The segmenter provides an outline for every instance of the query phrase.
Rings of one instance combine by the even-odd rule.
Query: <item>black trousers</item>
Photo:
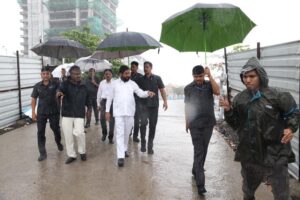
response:
[[[97,107],[97,99],[95,98],[90,98],[89,101],[90,101],[90,105],[87,109],[86,116],[87,119],[86,124],[90,124],[91,120],[92,110],[94,110],[94,114],[96,122],[99,121],[99,113]]]
[[[141,113],[140,115],[141,112],[140,105],[138,101],[136,101],[136,109],[134,117],[134,123],[133,134],[133,138],[138,138],[138,135],[140,127],[140,117]]]
[[[59,114],[48,115],[38,114],[37,117],[37,125],[38,133],[37,131],[38,146],[40,154],[46,154],[46,150],[45,146],[46,142],[45,132],[47,121],[49,118],[50,127],[54,133],[56,144],[60,144],[61,142],[61,133],[59,123],[59,118],[60,120]]]
[[[141,116],[140,114],[141,120],[140,130],[141,134],[141,144],[144,145],[146,144],[146,128],[149,120],[149,127],[148,144],[148,148],[152,149],[153,147],[153,141],[155,137],[156,126],[158,117],[158,107],[153,107],[141,106]]]
[[[204,187],[205,185],[205,181],[204,166],[206,158],[207,152],[208,147],[213,130],[213,125],[212,127],[198,128],[191,128],[190,131],[194,148],[194,156],[193,169],[192,169],[195,176],[197,187]]]
[[[106,99],[102,99],[100,103],[101,109],[100,119],[101,123],[102,131],[102,135],[106,137],[107,135],[107,128],[105,116],[106,108]],[[112,140],[114,135],[114,126],[115,122],[113,116],[112,118],[113,114],[113,107],[112,104],[110,110],[111,118],[109,124],[109,134],[108,136],[109,140]]]

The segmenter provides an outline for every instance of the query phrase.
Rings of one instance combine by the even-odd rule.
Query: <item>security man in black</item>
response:
[[[140,129],[141,135],[141,152],[146,152],[146,128],[149,120],[149,128],[148,143],[147,150],[148,154],[154,154],[153,147],[153,141],[155,136],[156,126],[158,118],[159,98],[158,92],[159,90],[163,99],[163,107],[165,111],[168,107],[166,94],[165,87],[162,80],[160,76],[152,74],[152,63],[148,61],[144,63],[144,71],[145,75],[143,77],[139,78],[138,83],[139,87],[143,90],[151,91],[155,93],[155,96],[152,98],[140,99],[140,103],[141,121]]]
[[[50,72],[49,68],[45,67],[41,71],[41,75],[42,81],[36,84],[31,95],[32,99],[31,103],[32,111],[32,120],[37,121],[37,125],[38,133],[37,131],[38,146],[40,155],[38,161],[46,160],[47,154],[45,146],[46,141],[45,132],[47,120],[49,120],[51,129],[54,133],[56,143],[59,151],[63,151],[63,146],[61,143],[61,133],[59,123],[59,108],[58,101],[56,98],[56,92],[60,85],[55,81],[50,80],[51,76],[51,72]],[[37,115],[35,110],[37,103],[37,98],[38,99]]]
[[[214,100],[213,95],[219,95],[220,91],[218,86],[214,79],[211,76],[209,68],[204,68],[200,65],[194,67],[192,71],[193,75],[194,81],[188,85],[184,88],[185,102],[186,131],[190,130],[190,132],[194,149],[194,161],[193,165],[192,172],[195,178],[198,189],[198,194],[201,195],[206,192],[205,186],[205,182],[204,165],[207,153],[209,143],[213,130],[213,128],[216,122],[214,112]],[[204,79],[205,76],[208,76],[209,81]]]

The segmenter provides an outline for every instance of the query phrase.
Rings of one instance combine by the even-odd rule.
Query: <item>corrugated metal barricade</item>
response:
[[[260,54],[261,56],[260,61],[263,66],[267,72],[269,77],[269,85],[273,87],[281,88],[290,92],[295,99],[299,108],[299,93],[300,83],[299,79],[300,75],[300,41],[292,42],[260,48]],[[228,71],[229,85],[232,89],[232,95],[235,96],[238,92],[242,91],[245,87],[241,82],[239,74],[242,66],[246,63],[249,58],[257,56],[257,49],[231,54],[228,55]],[[289,165],[290,174],[299,180],[299,131],[295,135],[292,144],[293,150],[296,155],[297,162]]]
[[[19,113],[19,97],[18,78],[17,57],[4,56],[0,56],[0,119],[0,129],[14,123],[20,118]],[[30,106],[31,101],[31,97],[30,97],[34,84],[41,80],[40,76],[41,62],[39,59],[27,58],[20,58],[20,75],[21,97],[21,101],[22,109]]]

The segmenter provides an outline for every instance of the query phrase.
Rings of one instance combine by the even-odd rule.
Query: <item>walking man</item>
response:
[[[67,152],[68,158],[65,163],[68,164],[76,160],[76,153],[74,147],[74,140],[73,135],[75,135],[77,140],[78,150],[82,161],[86,161],[86,145],[84,129],[85,110],[85,106],[89,106],[89,100],[88,91],[86,86],[81,79],[81,69],[77,66],[72,66],[69,71],[70,73],[70,78],[62,83],[58,92],[57,97],[63,96],[62,105],[62,126],[64,134]]]
[[[94,68],[90,68],[89,70],[87,79],[85,80],[85,84],[87,88],[89,97],[90,104],[89,102],[89,107],[87,107],[86,117],[86,121],[85,128],[89,128],[90,126],[92,111],[93,109],[94,113],[95,121],[95,125],[98,125],[99,123],[99,113],[97,107],[97,93],[99,85],[100,80],[96,77]]]
[[[148,61],[144,63],[144,71],[145,75],[138,80],[138,84],[142,90],[146,90],[151,91],[155,93],[155,97],[153,98],[141,99],[140,103],[141,107],[141,124],[140,128],[141,136],[141,152],[146,152],[146,128],[149,120],[149,125],[148,146],[148,154],[154,154],[153,147],[153,142],[155,135],[157,121],[158,117],[159,99],[158,90],[159,90],[163,99],[163,107],[165,111],[168,107],[165,87],[161,78],[162,77],[152,74],[152,67],[153,67],[152,63]]]
[[[138,137],[139,130],[140,126],[140,117],[141,113],[140,108],[140,102],[139,98],[136,94],[134,95],[136,106],[136,108],[134,118],[133,138],[133,141],[138,143],[140,141]],[[143,75],[139,73],[138,72],[138,67],[139,63],[135,61],[132,61],[131,64],[131,80],[137,83],[138,83],[139,77],[140,79]]]
[[[242,83],[246,86],[245,90],[235,96],[231,105],[226,98],[220,101],[220,105],[225,109],[225,120],[237,131],[239,138],[239,144],[235,156],[235,160],[241,162],[243,182],[243,188],[244,200],[254,200],[256,190],[262,182],[266,182],[266,184],[271,185],[274,199],[279,200],[286,200],[290,199],[289,194],[289,186],[288,163],[295,161],[295,156],[292,151],[290,142],[299,125],[299,110],[294,99],[289,92],[279,90],[268,86],[268,77],[266,72],[257,59],[253,57],[243,66],[240,75]]]
[[[134,94],[136,94],[141,98],[151,97],[155,95],[153,92],[141,90],[138,86],[134,81],[130,80],[130,70],[126,65],[122,65],[119,70],[120,78],[113,82],[113,88],[112,93],[107,100],[106,105],[106,120],[109,121],[111,117],[110,114],[110,107],[113,100],[113,116],[115,117],[116,133],[117,150],[118,164],[119,168],[124,166],[124,160],[125,156],[129,158],[128,149],[128,145],[129,135],[133,126],[134,121],[135,105]]]
[[[58,102],[56,98],[56,92],[59,88],[59,84],[54,81],[50,81],[51,73],[48,67],[44,67],[41,71],[41,75],[42,81],[36,84],[31,95],[32,98],[31,102],[32,112],[32,119],[37,122],[37,129],[38,129],[37,133],[38,145],[40,156],[38,157],[38,161],[42,161],[47,158],[47,154],[45,146],[46,142],[45,132],[47,121],[49,119],[50,126],[54,134],[56,143],[59,151],[63,151],[63,146],[61,143],[61,133],[59,123],[59,109]],[[37,99],[39,99],[38,104],[37,113],[36,115],[35,108],[36,110]]]
[[[192,173],[195,178],[198,190],[198,194],[201,195],[206,192],[205,185],[205,181],[204,166],[208,147],[209,143],[213,130],[216,121],[214,113],[214,100],[213,95],[219,95],[220,91],[218,85],[211,75],[209,68],[198,65],[194,67],[192,71],[194,81],[188,85],[184,88],[185,100],[184,99],[185,105],[186,132],[190,131],[191,136],[194,149],[194,160],[193,164]],[[205,80],[205,76],[208,76],[209,81]]]
[[[102,141],[105,141],[108,133],[108,129],[109,127],[109,136],[108,134],[109,143],[111,144],[115,143],[113,142],[114,130],[114,123],[115,121],[113,117],[112,117],[109,122],[109,126],[108,128],[107,126],[105,117],[106,107],[106,102],[109,97],[112,93],[112,81],[113,83],[112,76],[112,70],[110,69],[106,69],[104,72],[104,80],[101,81],[98,89],[97,98],[98,110],[100,110],[100,118],[102,130]],[[109,111],[112,116],[113,111],[113,107],[111,104]]]

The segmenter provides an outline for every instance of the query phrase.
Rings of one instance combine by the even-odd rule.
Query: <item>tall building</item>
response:
[[[43,0],[18,0],[18,2],[21,8],[21,10],[20,14],[21,14],[23,18],[21,21],[23,23],[23,27],[21,29],[24,33],[20,36],[23,38],[23,42],[21,44],[24,49],[20,52],[26,55],[32,57],[32,56],[36,56],[30,49],[44,39],[44,30],[48,28],[48,15],[47,10],[45,6],[42,1]]]
[[[24,32],[23,37],[25,41],[21,44],[25,47],[23,53],[26,55],[30,55],[34,54],[30,50],[31,47],[38,43],[41,38],[46,39],[54,36],[58,36],[63,32],[70,30],[79,28],[88,25],[91,29],[92,33],[99,35],[105,35],[116,31],[116,11],[118,4],[118,0],[18,0],[19,3],[22,9],[21,13],[23,16],[23,23],[24,25],[22,29]]]

